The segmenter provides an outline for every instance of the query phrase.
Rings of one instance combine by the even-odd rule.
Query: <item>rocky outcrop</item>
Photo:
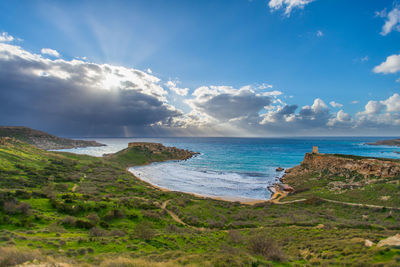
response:
[[[400,146],[400,139],[393,139],[389,140],[383,140],[377,141],[373,143],[366,143],[369,145],[378,145],[395,146]]]
[[[362,157],[347,155],[325,154],[306,153],[304,159],[298,168],[293,168],[289,173],[295,171],[293,170],[300,171],[327,172],[332,175],[347,176],[351,173],[356,173],[365,177],[400,177],[400,161],[390,159]]]
[[[327,171],[331,174],[340,176],[342,175],[346,176],[350,172],[355,172],[365,177],[369,177],[373,176],[378,177],[395,177],[400,176],[400,161],[390,159],[361,157],[346,155],[315,154],[306,153],[303,161],[301,164],[303,166],[319,172]]]
[[[369,184],[382,182],[386,178],[390,180],[395,177],[400,177],[400,160],[378,158],[362,157],[358,156],[335,154],[326,154],[306,153],[303,160],[300,165],[289,169],[285,170],[285,175],[281,178],[282,182],[290,184],[296,191],[298,186],[302,183],[301,179],[327,179],[329,190],[339,192],[345,190],[350,190],[363,187]]]
[[[400,247],[400,234],[396,234],[396,235],[389,237],[378,242],[377,246],[380,247],[387,246]]]
[[[200,153],[190,151],[185,149],[182,149],[174,147],[167,147],[159,143],[137,142],[133,142],[128,144],[128,149],[133,149],[146,150],[153,154],[157,154],[168,153],[173,157],[173,159],[183,160],[188,159]]]
[[[105,146],[104,144],[101,144],[95,141],[77,140],[72,139],[62,138],[40,131],[32,129],[27,127],[9,126],[2,126],[0,129],[0,138],[5,137],[14,138],[20,141],[31,144],[39,148],[47,150],[56,149],[66,149],[82,147]]]

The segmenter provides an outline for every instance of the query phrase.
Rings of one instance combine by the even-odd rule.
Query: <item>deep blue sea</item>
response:
[[[133,173],[149,183],[172,190],[193,193],[210,196],[216,196],[232,198],[267,199],[271,196],[266,187],[276,181],[283,174],[276,171],[277,167],[289,168],[299,164],[302,160],[305,153],[311,151],[314,145],[318,146],[320,153],[336,153],[393,158],[400,158],[394,151],[400,151],[400,148],[385,146],[371,146],[364,143],[391,138],[367,137],[311,137],[309,138],[89,138],[89,140],[95,140],[108,146],[102,147],[95,147],[63,150],[70,152],[101,156],[105,153],[113,153],[127,147],[128,142],[158,142],[170,146],[187,149],[201,153],[200,155],[186,161],[157,163],[130,169]]]

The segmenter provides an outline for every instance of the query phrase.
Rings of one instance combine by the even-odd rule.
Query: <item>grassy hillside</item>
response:
[[[26,143],[34,145],[42,149],[48,149],[46,150],[55,149],[66,149],[79,147],[100,146],[104,145],[96,142],[97,141],[74,140],[72,139],[62,138],[40,131],[32,129],[27,127],[7,126],[0,126],[0,137],[11,137]]]
[[[315,196],[324,185],[308,188],[306,201],[283,204],[262,203],[252,206],[229,202],[200,198],[181,193],[160,191],[137,179],[125,170],[127,166],[177,158],[172,154],[155,154],[143,149],[128,149],[113,156],[98,158],[88,156],[44,151],[28,144],[13,140],[0,142],[0,266],[9,266],[31,260],[46,262],[70,263],[75,266],[186,266],[266,266],[357,265],[398,266],[400,259],[400,250],[396,248],[365,247],[364,242],[367,238],[375,243],[400,231],[400,211],[394,210],[348,206],[324,201]]]

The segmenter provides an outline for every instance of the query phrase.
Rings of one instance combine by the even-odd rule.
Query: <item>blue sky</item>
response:
[[[27,118],[26,113],[16,111],[0,118],[2,124],[23,124],[63,134],[102,135],[121,135],[121,131],[113,132],[106,127],[124,128],[123,135],[147,134],[156,135],[195,135],[252,136],[291,135],[294,127],[300,135],[368,135],[391,135],[399,131],[400,96],[398,98],[400,71],[396,67],[400,60],[395,57],[388,63],[387,57],[400,55],[400,13],[397,2],[386,0],[351,1],[347,0],[269,0],[165,1],[157,0],[135,1],[38,1],[1,1],[0,32],[4,38],[12,36],[13,40],[3,41],[3,52],[15,47],[53,62],[44,62],[46,69],[58,59],[68,62],[79,59],[87,63],[104,64],[142,71],[157,79],[150,82],[166,91],[160,95],[140,88],[129,89],[154,97],[165,110],[142,122],[130,121],[128,117],[154,110],[149,103],[140,112],[136,109],[129,111],[129,104],[115,101],[114,105],[127,107],[123,114],[116,112],[114,116],[128,116],[118,124],[107,123],[112,117],[104,117],[102,127],[91,124],[91,130],[81,129],[87,122],[77,123],[68,110],[86,109],[92,105],[89,98],[78,107],[65,107],[66,114],[56,112],[68,127],[62,127],[47,116],[52,109],[42,109],[38,114],[42,119],[37,121]],[[12,81],[5,76],[4,80],[0,80],[3,101],[13,102],[7,88],[19,88],[16,81]],[[48,81],[52,73],[35,77],[37,84]],[[59,56],[42,53],[42,48],[49,48],[58,52]],[[88,90],[88,86],[80,84],[81,88],[75,88],[77,93]],[[117,80],[114,95],[123,90]],[[29,64],[21,56],[15,55],[21,64]],[[21,94],[28,94],[22,87]],[[50,87],[47,96],[53,92]],[[33,101],[32,106],[40,104]]]

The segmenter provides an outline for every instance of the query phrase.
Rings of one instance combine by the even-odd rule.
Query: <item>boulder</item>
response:
[[[380,247],[387,246],[391,246],[400,247],[400,234],[396,234],[396,235],[389,237],[378,242],[377,246]]]
[[[293,187],[292,187],[287,184],[280,184],[278,185],[280,190],[282,191],[289,192],[293,192],[295,191]]]
[[[364,243],[365,246],[367,247],[371,247],[375,244],[373,242],[367,239],[366,239]]]
[[[280,167],[279,167],[275,169],[277,170],[275,171],[280,172],[284,170],[284,168]]]

